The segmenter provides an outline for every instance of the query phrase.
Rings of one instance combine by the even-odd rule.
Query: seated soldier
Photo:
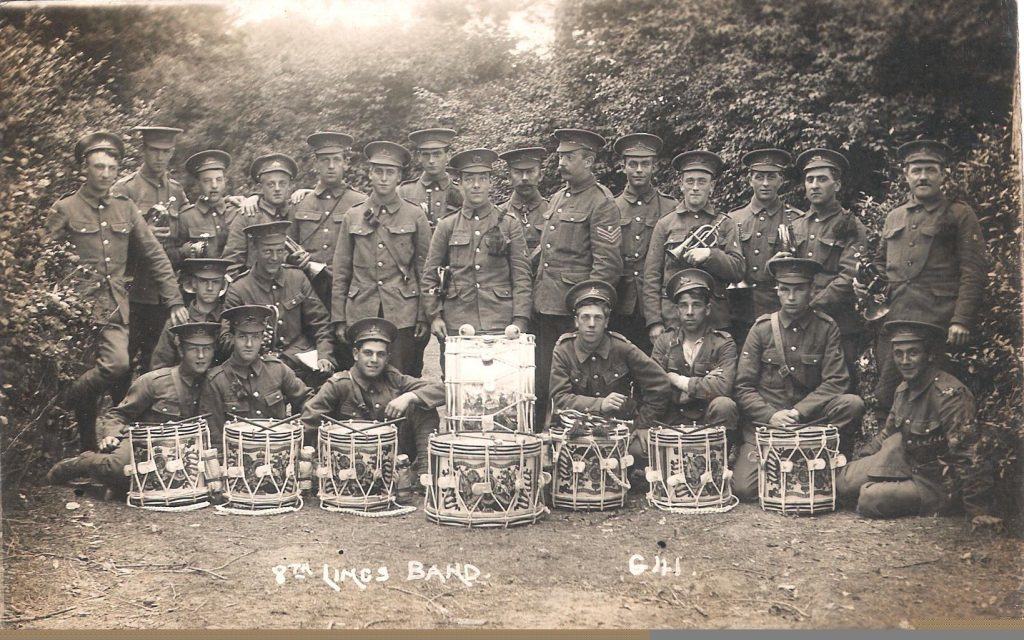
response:
[[[903,380],[896,391],[893,407],[882,430],[856,453],[855,460],[843,468],[837,480],[839,500],[856,506],[861,515],[874,518],[885,518],[909,515],[929,515],[952,511],[961,502],[975,526],[997,526],[1001,520],[988,514],[992,485],[992,465],[977,451],[974,396],[959,380],[936,367],[935,359],[943,353],[947,330],[931,323],[911,321],[890,321],[885,324],[896,365]]]
[[[317,430],[324,415],[339,420],[354,419],[380,422],[405,417],[404,421],[399,423],[399,450],[413,460],[413,471],[416,476],[427,471],[428,447],[428,435],[439,427],[439,416],[436,408],[445,404],[445,390],[441,382],[428,381],[405,375],[389,364],[390,349],[397,336],[397,328],[390,321],[380,318],[364,318],[346,326],[346,342],[352,345],[353,368],[334,374],[306,404],[302,415],[307,431],[307,442],[315,442]]]
[[[634,421],[634,430],[629,452],[638,458],[647,456],[646,435],[651,425],[665,414],[670,400],[671,386],[665,372],[654,360],[620,334],[606,330],[610,314],[616,303],[616,293],[613,286],[601,280],[588,280],[574,286],[566,293],[566,306],[574,312],[577,332],[562,334],[553,350],[550,394],[554,411],[573,410]]]
[[[224,300],[224,307],[244,305],[264,305],[277,309],[277,342],[268,349],[280,353],[280,357],[307,385],[318,386],[336,367],[333,354],[334,337],[328,323],[328,313],[302,270],[284,264],[289,251],[286,246],[287,233],[291,224],[285,220],[247,226],[245,232],[253,242],[256,262],[248,273],[229,285]],[[316,366],[315,370],[302,363],[297,355],[316,349]]]
[[[128,426],[133,423],[158,423],[180,421],[200,415],[199,400],[205,376],[212,362],[215,343],[220,331],[219,323],[200,322],[176,325],[171,329],[179,343],[181,361],[179,365],[147,372],[133,382],[121,403],[107,412],[98,423],[99,452],[88,451],[56,463],[47,474],[48,482],[59,484],[84,476],[122,492],[127,490],[128,480],[123,468],[131,462],[131,448],[127,433]]]
[[[230,415],[246,418],[267,418],[282,419],[300,412],[310,390],[290,368],[274,355],[261,354],[265,335],[273,313],[270,308],[258,305],[244,305],[226,309],[222,314],[222,321],[228,324],[232,338],[232,352],[228,360],[210,370],[201,398],[201,412],[210,414],[209,421],[213,442],[220,442],[223,425]]]
[[[729,334],[709,327],[710,308],[714,304],[711,293],[714,281],[710,274],[698,269],[685,269],[673,275],[667,284],[671,299],[676,305],[679,321],[678,328],[670,329],[657,337],[651,358],[668,372],[668,377],[674,389],[664,422],[673,425],[696,423],[707,425],[721,425],[728,429],[732,440],[738,421],[737,404],[730,397],[735,379],[738,349]]]
[[[191,258],[183,261],[181,273],[182,291],[194,295],[194,299],[187,305],[188,322],[219,322],[222,309],[222,297],[226,291],[227,283],[226,274],[231,262],[219,259],[201,259]],[[180,362],[180,353],[172,331],[172,321],[168,320],[151,357],[151,367],[155,369],[172,366]],[[219,341],[213,357],[213,364],[219,364],[226,359],[231,350]]]
[[[840,431],[840,450],[849,451],[866,407],[860,397],[849,393],[849,375],[845,364],[839,330],[834,320],[824,313],[810,307],[814,275],[822,268],[815,260],[790,257],[775,257],[768,262],[768,269],[777,282],[777,291],[781,305],[780,311],[760,316],[749,332],[738,362],[735,396],[743,415],[743,441],[733,474],[733,492],[742,499],[756,498],[758,494],[755,423],[779,429],[814,422],[831,424]]]

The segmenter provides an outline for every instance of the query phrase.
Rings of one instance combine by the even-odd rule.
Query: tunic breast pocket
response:
[[[821,370],[823,354],[803,354],[799,356],[800,366],[803,382],[807,387],[812,388],[817,387],[821,381]]]
[[[814,241],[812,241],[811,248],[808,250],[807,257],[813,259],[823,265],[823,271],[829,274],[837,274],[840,269],[840,260],[842,253],[847,245],[846,241],[842,241],[826,237],[819,237]]]
[[[72,218],[68,222],[67,227],[69,234],[69,240],[79,251],[83,253],[82,258],[95,257],[102,258],[100,249],[102,245],[99,235],[100,229],[98,222],[92,220]],[[95,252],[95,256],[89,256],[87,252]]]
[[[282,307],[286,310],[292,310],[299,306],[304,301],[305,297],[301,294],[297,294],[286,299],[281,303]]]
[[[270,390],[264,393],[264,401],[269,408],[274,409],[275,407],[283,405],[284,399],[285,399],[282,391],[278,389]]]
[[[349,228],[348,233],[353,247],[352,256],[352,260],[353,266],[360,267],[369,267],[375,264],[376,260],[377,242],[371,235],[374,231],[370,227],[361,225],[354,225]]]
[[[557,216],[557,224],[559,248],[574,253],[584,253],[590,248],[590,228],[589,224],[590,216],[590,211],[580,211],[568,208],[564,208]]]
[[[461,267],[468,266],[472,263],[470,249],[471,237],[469,231],[453,231],[449,240],[448,255],[448,262],[451,267]]]
[[[414,254],[414,239],[415,227],[412,222],[407,224],[399,224],[387,227],[390,237],[389,241],[396,260],[406,261],[411,262]]]
[[[294,218],[298,227],[299,235],[300,239],[305,239],[317,229],[324,215],[315,210],[297,210],[294,214]]]
[[[927,464],[935,461],[947,450],[948,446],[944,431],[941,427],[941,423],[937,420],[910,420],[903,429],[904,444],[909,454],[916,464]]]
[[[615,363],[603,370],[602,375],[607,392],[614,391],[628,394],[629,386],[631,379],[629,370],[625,363]]]

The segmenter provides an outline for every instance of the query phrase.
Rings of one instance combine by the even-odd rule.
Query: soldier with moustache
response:
[[[542,196],[538,188],[542,175],[543,164],[548,155],[547,150],[542,147],[526,147],[512,150],[498,155],[509,167],[509,178],[513,193],[508,200],[498,206],[500,210],[509,214],[521,225],[531,261],[531,271],[536,272],[536,259],[539,255],[538,248],[543,227],[543,215],[548,205],[548,200]]]
[[[573,328],[573,310],[566,306],[566,293],[575,285],[588,280],[616,283],[621,273],[621,232],[618,208],[609,190],[597,182],[592,170],[597,152],[605,146],[605,138],[593,132],[579,129],[558,129],[553,134],[559,143],[556,149],[559,175],[567,182],[554,196],[543,214],[544,225],[538,248],[538,265],[534,280],[534,303],[533,330],[536,336],[535,430],[544,429],[550,403],[549,386],[553,349],[559,337]]]
[[[186,322],[187,314],[167,255],[137,207],[127,196],[115,194],[112,190],[124,152],[124,143],[117,135],[107,132],[89,133],[79,139],[73,152],[86,180],[77,191],[56,201],[45,222],[46,234],[56,242],[69,242],[82,268],[73,284],[81,296],[92,301],[95,336],[90,358],[91,367],[64,391],[59,405],[75,412],[82,450],[94,450],[96,446],[96,418],[99,399],[109,390],[118,402],[123,396],[112,389],[130,377],[129,334],[130,310],[126,279],[127,264],[134,263],[138,270],[145,269],[150,279],[159,289],[159,297],[167,306],[175,324]]]
[[[643,311],[642,297],[644,262],[649,250],[653,229],[660,219],[676,208],[677,201],[658,191],[652,183],[653,176],[658,167],[658,156],[663,146],[662,138],[648,133],[634,133],[619,138],[612,147],[622,160],[628,184],[615,200],[620,213],[621,237],[621,252],[623,263],[623,273],[617,288],[618,303],[612,317],[611,328],[624,335],[646,353],[651,353],[652,344]]]
[[[766,266],[769,259],[785,249],[780,236],[780,225],[789,228],[802,215],[801,211],[785,203],[780,196],[780,191],[786,182],[785,171],[793,164],[792,156],[783,149],[765,148],[747,152],[740,161],[748,171],[748,180],[752,193],[749,204],[728,213],[738,228],[740,246],[745,260],[745,271],[741,286],[729,289],[727,293],[730,299],[732,315],[731,333],[738,344],[742,344],[754,320],[762,315],[778,311],[779,305],[773,282]]]
[[[947,331],[947,344],[958,349],[968,344],[979,313],[983,292],[988,282],[987,273],[988,256],[979,222],[972,208],[965,203],[951,200],[945,195],[943,187],[953,151],[947,144],[931,140],[918,140],[902,145],[897,151],[910,192],[909,200],[888,213],[882,231],[881,246],[874,262],[885,274],[890,285],[888,320],[916,319],[941,326]],[[876,344],[875,354],[879,369],[875,394],[879,416],[882,420],[890,409],[899,377],[892,357],[890,341],[881,335]],[[853,286],[858,296],[866,295],[865,289],[855,282]]]
[[[117,181],[111,189],[112,194],[127,196],[137,206],[152,229],[153,235],[158,239],[174,270],[179,268],[182,257],[180,250],[180,209],[189,205],[182,184],[170,177],[168,169],[175,150],[176,140],[182,129],[158,126],[140,126],[132,129],[141,136],[143,162],[141,168]],[[168,317],[166,301],[162,296],[160,285],[152,280],[150,270],[131,260],[126,270],[133,280],[129,290],[131,313],[129,332],[129,362],[137,357],[140,371],[150,370],[150,358]],[[118,385],[117,396],[127,389],[130,378],[125,376]]]
[[[231,156],[226,152],[214,148],[195,153],[186,160],[185,167],[198,184],[201,194],[195,203],[181,209],[179,220],[179,231],[180,255],[184,258],[220,258],[226,245],[229,227],[239,211],[238,207],[226,200],[227,187],[225,173],[231,162]]]

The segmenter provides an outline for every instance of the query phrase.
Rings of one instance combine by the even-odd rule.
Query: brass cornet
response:
[[[708,224],[702,225],[693,230],[689,235],[680,242],[667,249],[667,252],[677,260],[681,261],[684,254],[691,249],[704,248],[712,248],[718,244],[719,239],[718,230],[721,225],[728,217],[722,216],[720,220],[713,225]]]

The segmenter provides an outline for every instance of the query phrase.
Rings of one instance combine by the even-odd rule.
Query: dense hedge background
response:
[[[505,25],[523,3],[499,0],[478,6],[458,0],[423,0],[409,6],[417,15],[407,28],[390,25],[359,29],[298,18],[239,23],[229,8],[196,7],[18,11],[0,13],[0,148],[0,219],[0,359],[3,363],[3,472],[7,480],[37,476],[58,453],[56,443],[66,417],[37,421],[54,392],[81,370],[84,304],[65,287],[75,265],[58,247],[45,246],[37,231],[50,204],[77,184],[70,151],[78,133],[100,127],[126,133],[131,125],[154,121],[184,128],[175,165],[200,148],[221,147],[235,156],[229,176],[236,191],[249,190],[245,176],[251,158],[271,150],[289,152],[301,162],[306,186],[314,180],[304,137],[316,129],[335,128],[351,132],[361,143],[384,138],[404,142],[407,131],[437,124],[456,128],[458,148],[551,144],[550,133],[561,125],[593,128],[610,139],[634,130],[652,131],[667,140],[666,156],[698,146],[718,151],[730,164],[714,195],[717,206],[727,210],[750,198],[737,160],[748,149],[765,144],[799,151],[820,144],[844,150],[853,167],[842,197],[874,229],[906,193],[894,161],[897,145],[919,136],[943,138],[958,150],[951,190],[977,209],[991,254],[991,281],[974,346],[954,355],[954,372],[972,387],[979,401],[982,437],[1000,473],[1000,509],[1007,514],[1019,513],[1021,419],[1020,182],[1011,128],[1016,42],[1014,4],[1008,1],[758,0],[683,1],[551,0],[554,38],[545,48],[518,50]],[[608,152],[599,156],[598,178],[617,192],[625,181]],[[796,176],[790,176],[786,199],[799,208],[805,205]],[[543,188],[548,193],[558,186],[553,163],[549,161]],[[675,179],[667,165],[659,177],[662,188],[673,192]],[[366,167],[356,162],[350,179],[361,184]]]

